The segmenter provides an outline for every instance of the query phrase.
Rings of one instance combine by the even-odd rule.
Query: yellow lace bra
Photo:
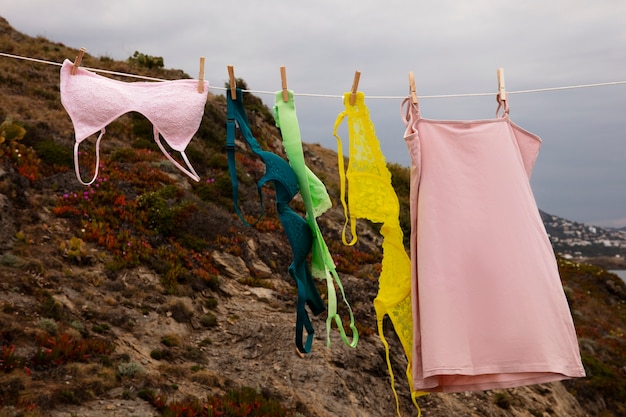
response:
[[[408,360],[407,375],[415,405],[415,397],[427,394],[413,391],[411,372],[412,356],[412,336],[411,267],[410,259],[403,245],[403,234],[399,221],[399,202],[391,182],[391,174],[386,165],[362,92],[358,92],[354,105],[349,105],[351,93],[345,93],[344,100],[345,110],[339,114],[336,120],[333,133],[338,143],[338,161],[341,191],[341,199],[346,219],[342,234],[343,244],[352,245],[357,241],[356,218],[364,218],[376,223],[383,223],[380,232],[383,237],[383,252],[382,269],[379,279],[379,291],[374,301],[379,336],[386,350],[386,357],[397,408],[399,414],[399,406],[389,354],[389,347],[383,333],[383,316],[388,315],[401,342]],[[349,147],[349,161],[347,173],[344,172],[344,163],[342,142],[336,131],[346,116],[348,121]],[[346,238],[346,231],[349,223],[352,239],[349,243]],[[348,183],[347,191],[348,197],[346,204],[346,176]]]

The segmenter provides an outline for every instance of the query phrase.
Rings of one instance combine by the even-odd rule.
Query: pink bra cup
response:
[[[61,101],[72,121],[75,131],[74,161],[77,178],[83,185],[90,185],[97,179],[99,167],[99,145],[107,125],[122,115],[132,111],[142,114],[153,124],[155,141],[165,156],[179,169],[194,180],[199,181],[199,176],[191,165],[184,151],[199,127],[203,114],[208,92],[208,82],[204,81],[204,92],[198,92],[198,80],[178,80],[159,82],[136,82],[128,83],[104,77],[80,67],[76,68],[75,75],[71,74],[73,63],[65,59],[60,74],[60,83]],[[89,182],[84,182],[80,175],[78,160],[78,149],[81,142],[96,132],[100,132],[96,142],[96,164],[94,176]],[[164,147],[160,140],[160,134],[173,150],[180,152],[186,167],[177,162]]]

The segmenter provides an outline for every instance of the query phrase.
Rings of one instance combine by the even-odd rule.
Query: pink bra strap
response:
[[[499,94],[496,97],[497,103],[498,101],[498,106],[496,110],[496,117],[499,118],[503,118],[509,115],[509,111],[508,100],[501,100]],[[498,115],[499,112],[502,107],[502,114]]]
[[[417,120],[421,119],[421,115],[418,103],[412,103],[409,98],[406,98],[402,101],[400,111],[402,120],[407,128],[413,125]]]
[[[164,155],[180,170],[191,178],[198,182],[200,181],[200,178],[188,160],[186,155],[183,150],[180,153],[188,168],[188,169],[183,166],[175,160],[163,146],[160,140],[160,135],[156,127],[153,127],[154,139]]]
[[[93,178],[88,182],[84,182],[81,177],[78,158],[79,156],[79,148],[80,142],[75,142],[74,151],[74,158],[75,172],[78,179],[82,184],[87,186],[93,184],[98,177],[99,169],[99,147],[101,139],[105,133],[105,129],[102,128],[96,142],[96,157],[95,172]]]

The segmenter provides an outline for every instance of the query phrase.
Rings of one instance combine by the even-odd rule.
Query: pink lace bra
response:
[[[71,74],[73,66],[71,61],[65,60],[60,71],[60,85],[61,101],[72,121],[75,131],[74,161],[76,174],[80,182],[86,185],[92,184],[98,176],[99,164],[99,144],[107,125],[125,113],[135,111],[145,116],[153,125],[154,139],[165,156],[179,169],[194,180],[199,181],[199,177],[189,162],[184,151],[199,127],[203,114],[208,92],[208,82],[204,80],[203,92],[198,92],[198,80],[176,80],[160,82],[124,82],[101,76],[80,67],[76,68],[75,75]],[[96,144],[96,164],[94,176],[89,182],[84,182],[81,177],[78,162],[78,150],[80,142],[100,131]],[[160,134],[172,149],[180,152],[187,167],[183,166],[171,156],[160,141]]]

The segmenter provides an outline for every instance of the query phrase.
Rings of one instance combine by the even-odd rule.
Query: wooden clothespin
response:
[[[82,59],[83,56],[86,50],[84,49],[86,48],[81,48],[76,58],[75,59],[71,72],[71,75],[75,75],[76,71],[76,69],[80,66]]]
[[[351,91],[350,102],[349,102],[351,106],[355,106],[354,105],[356,101],[356,96],[359,82],[360,78],[360,71],[355,71],[355,74],[353,82]]]
[[[232,100],[236,100],[236,95],[237,97],[236,90],[236,83],[234,75],[234,68],[232,65],[228,65],[227,67],[229,78],[229,83],[231,98]]]
[[[502,68],[498,68],[497,70],[498,90],[497,99],[499,103],[503,102],[507,100],[507,96],[505,88],[504,69]]]
[[[414,73],[409,71],[410,96],[411,100],[413,104],[418,104],[418,98],[416,92],[415,82],[414,77]]]
[[[204,82],[205,62],[205,57],[201,56],[200,59],[200,65],[198,83],[198,91],[199,93],[203,93],[204,89]]]
[[[287,88],[286,71],[286,70],[285,66],[281,66],[280,69],[281,78],[282,90],[282,97],[284,102],[286,102],[289,100],[289,96]]]

